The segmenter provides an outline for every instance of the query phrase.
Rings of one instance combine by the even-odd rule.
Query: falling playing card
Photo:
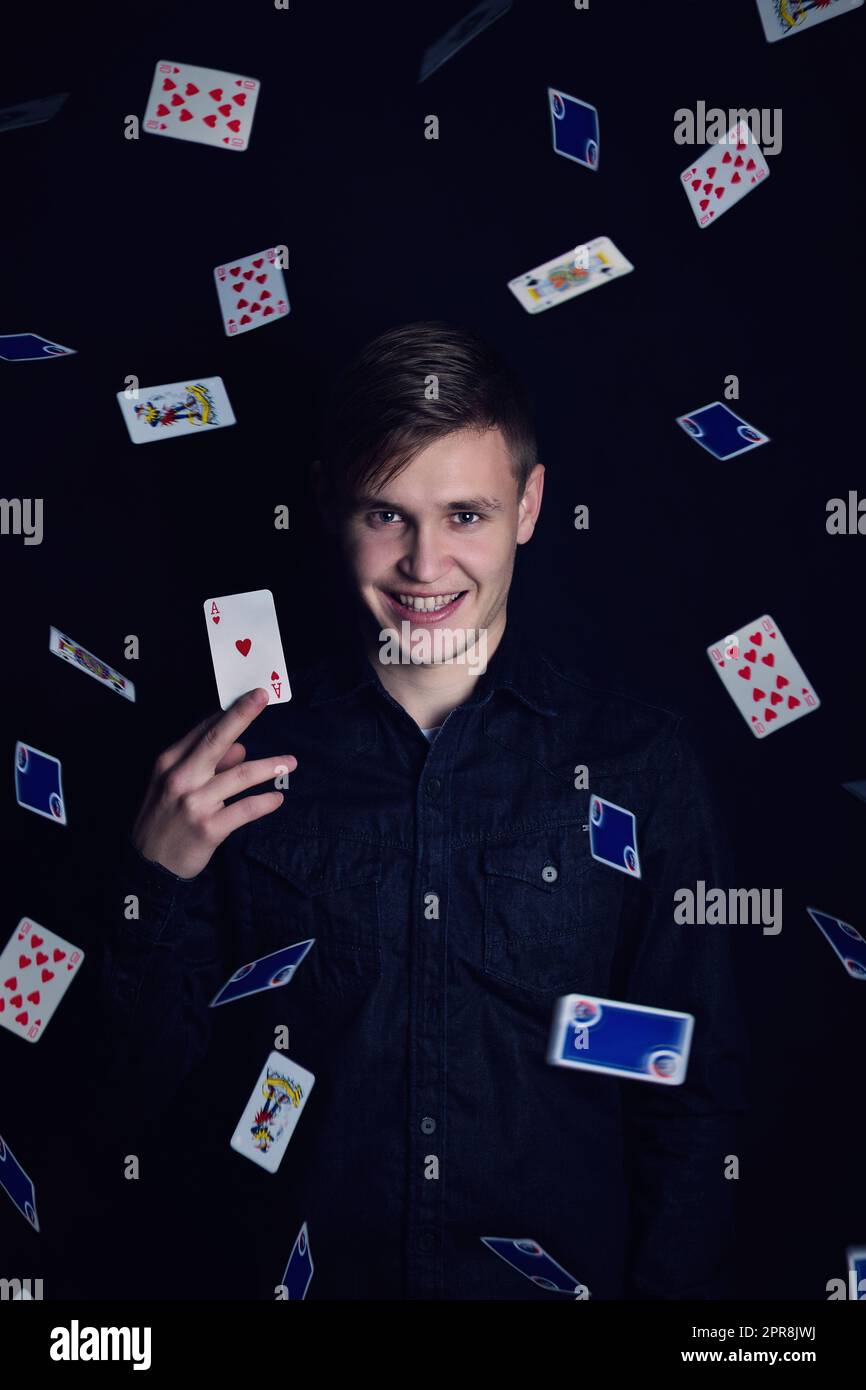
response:
[[[582,1286],[535,1241],[530,1238],[481,1237],[482,1242],[494,1253],[536,1285],[549,1291],[575,1294]],[[589,1290],[583,1290],[587,1296]]]
[[[35,1189],[32,1181],[0,1135],[0,1185],[7,1193],[16,1207],[35,1231],[39,1232],[40,1228],[35,1203]]]
[[[76,354],[76,350],[61,345],[38,334],[30,333],[0,335],[0,360],[12,361],[39,360]]]
[[[157,63],[143,124],[144,129],[150,133],[241,151],[247,149],[260,85],[257,80],[218,70],[162,60]]]
[[[598,237],[571,250],[535,269],[510,281],[508,287],[527,311],[534,314],[567,301],[615,278],[631,272],[634,268],[607,237]]]
[[[852,925],[812,907],[808,907],[807,911],[812,919],[822,932],[849,975],[857,980],[866,980],[866,940]]]
[[[865,0],[757,0],[758,7],[767,41],[772,42],[796,34],[862,5]]]
[[[194,379],[151,388],[139,388],[136,397],[129,398],[125,392],[117,392],[117,398],[133,443],[140,444],[168,438],[207,433],[211,430],[234,425],[236,421],[221,377]]]
[[[31,100],[0,109],[0,132],[47,122],[59,111],[69,94],[65,92],[42,98]]]
[[[305,1299],[313,1274],[314,1268],[310,1249],[307,1223],[304,1222],[296,1239],[280,1283],[287,1291],[289,1301],[300,1301]]]
[[[44,1031],[84,959],[84,952],[56,934],[27,918],[22,918],[0,956],[0,1026],[35,1044]]]
[[[681,174],[681,181],[700,227],[706,227],[743,198],[769,176],[769,166],[747,122],[738,121],[721,141],[711,146],[700,159]]]
[[[599,131],[598,114],[595,107],[576,98],[549,88],[548,92],[552,124],[554,151],[593,170],[598,169],[599,151]]]
[[[574,994],[560,997],[555,1006],[546,1060],[550,1065],[579,1068],[659,1084],[678,1085],[685,1081],[694,1022],[691,1014],[610,1000],[594,996]]]
[[[632,812],[596,795],[592,795],[590,801],[590,850],[592,858],[639,879],[641,875],[637,846],[635,817]]]
[[[484,0],[424,52],[418,82],[422,82],[472,39],[510,9],[512,0]]]
[[[16,798],[18,805],[63,825],[67,824],[62,785],[62,766],[57,758],[20,741],[16,745],[15,771],[16,779]]]
[[[692,438],[717,459],[724,461],[769,442],[769,438],[740,418],[723,403],[717,401],[692,413],[677,418],[677,422]]]
[[[208,599],[203,604],[221,708],[225,711],[241,695],[255,688],[268,689],[270,704],[288,702],[291,696],[273,596],[269,589]]]
[[[283,275],[275,248],[271,248],[249,257],[240,259],[230,265],[222,265],[215,268],[214,273],[225,333],[230,336],[235,336],[287,315],[290,309]]]
[[[212,1001],[210,1007],[216,1007],[251,994],[280,987],[289,983],[298,967],[314,943],[314,939],[308,939],[276,951],[267,956],[248,963],[239,968],[221,988]]]
[[[135,685],[126,677],[107,665],[55,628],[50,626],[49,648],[52,653],[90,675],[101,683],[131,701],[135,703]]]
[[[278,1169],[315,1081],[314,1075],[278,1051],[272,1051],[231,1140],[231,1148],[272,1173]]]
[[[818,708],[820,701],[773,619],[766,615],[734,636],[733,646],[728,637],[707,648],[707,654],[744,718],[757,738],[763,738]],[[726,644],[738,655],[731,657],[723,650]]]

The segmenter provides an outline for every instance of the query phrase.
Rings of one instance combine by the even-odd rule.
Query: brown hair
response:
[[[318,472],[320,498],[325,505],[335,504],[341,515],[351,508],[353,498],[375,487],[382,488],[429,444],[457,430],[500,428],[508,447],[520,499],[538,456],[529,403],[522,383],[502,357],[472,331],[437,321],[422,321],[391,329],[370,342],[345,370],[334,388],[326,418],[323,455]],[[430,377],[436,378],[433,394]]]

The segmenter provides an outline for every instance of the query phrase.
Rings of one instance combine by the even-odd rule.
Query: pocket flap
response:
[[[580,819],[566,824],[561,823],[547,831],[534,831],[531,835],[484,847],[483,866],[485,875],[495,875],[524,882],[545,893],[555,894],[575,883],[588,868],[590,861],[587,847],[582,843],[585,837]]]
[[[310,896],[379,881],[381,869],[380,857],[370,845],[360,845],[353,841],[320,837],[295,838],[290,833],[277,836],[264,836],[249,842],[245,848],[246,855],[287,880],[302,893]]]

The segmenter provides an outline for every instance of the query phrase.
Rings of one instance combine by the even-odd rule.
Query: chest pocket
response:
[[[484,973],[531,993],[601,992],[607,979],[616,941],[624,876],[595,862],[589,852],[588,834],[577,821],[486,847],[483,852],[484,893]]]
[[[250,843],[245,852],[251,864],[250,887],[256,932],[268,951],[310,937],[316,941],[301,966],[297,982],[323,994],[352,994],[373,984],[381,974],[378,886],[381,866],[373,848],[339,840],[312,837],[299,840],[283,834],[282,838]]]

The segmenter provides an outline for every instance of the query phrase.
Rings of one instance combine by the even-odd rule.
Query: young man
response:
[[[718,1298],[731,1237],[728,1156],[737,1152],[731,1122],[740,1105],[739,1038],[725,931],[674,924],[674,892],[699,880],[726,887],[719,837],[703,780],[677,715],[595,686],[541,653],[505,619],[516,549],[534,535],[544,486],[523,391],[500,358],[469,332],[424,322],[383,334],[346,372],[335,397],[319,485],[324,512],[341,543],[354,604],[333,613],[333,656],[306,674],[292,672],[294,699],[259,718],[267,695],[255,690],[159,755],[124,869],[124,892],[139,896],[140,920],[117,922],[107,950],[107,983],[133,1075],[147,1074],[167,1099],[185,1085],[180,1161],[196,1163],[225,1198],[223,1239],[265,1245],[274,1285],[301,1222],[307,1221],[316,1270],[308,1297],[339,1299],[514,1299],[555,1297],[492,1255],[482,1236],[531,1238],[598,1298]],[[546,1048],[555,1000],[570,991],[694,1014],[696,1022],[686,1084],[651,1084],[547,1065]],[[228,1139],[280,1026],[290,1028],[287,1054],[317,1079],[276,1177],[230,1152]],[[636,814],[641,879],[595,861],[589,849],[589,790],[576,786],[575,765],[586,765],[590,789]],[[316,941],[290,985],[209,1012],[211,998],[239,965],[307,937]],[[255,1229],[235,1205],[243,1195],[268,1218]],[[263,790],[288,767],[288,791]],[[450,648],[433,640],[447,628]]]

